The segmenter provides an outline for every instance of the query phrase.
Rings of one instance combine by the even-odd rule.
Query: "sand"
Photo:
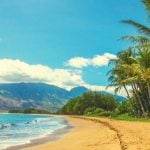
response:
[[[71,132],[67,133],[61,137],[61,138],[54,141],[48,142],[48,143],[24,149],[25,150],[150,150],[150,123],[140,122],[118,121],[107,119],[102,119],[104,118],[98,119],[88,118],[84,119],[79,117],[75,118],[71,117],[65,117],[76,126],[73,128]]]

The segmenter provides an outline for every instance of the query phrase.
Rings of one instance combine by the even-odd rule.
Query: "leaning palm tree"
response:
[[[111,87],[111,86],[115,87],[115,93],[119,92],[123,87],[126,93],[128,98],[130,98],[130,96],[129,92],[127,88],[127,83],[125,81],[126,78],[128,78],[128,76],[126,72],[126,69],[123,68],[122,65],[126,64],[130,65],[131,64],[135,61],[132,56],[133,54],[130,48],[126,49],[128,50],[118,53],[118,58],[116,59],[110,60],[110,64],[112,64],[113,62],[114,68],[111,69],[108,73],[109,77],[108,80],[110,83],[107,88]]]
[[[108,79],[108,80],[110,83],[107,87],[107,88],[111,87],[115,87],[115,93],[118,93],[123,87],[126,93],[128,98],[130,98],[130,95],[125,82],[124,83],[125,78],[124,73],[125,72],[122,68],[118,67],[119,68],[114,68],[108,72],[108,75],[110,75]]]
[[[124,88],[127,94],[128,98],[130,98],[130,94],[131,95],[127,87],[130,86],[130,89],[132,89],[132,92],[137,101],[137,105],[138,104],[142,115],[146,117],[148,112],[150,112],[150,94],[149,75],[149,68],[146,68],[150,65],[146,58],[150,58],[150,54],[148,55],[149,54],[144,52],[146,51],[140,51],[140,53],[136,53],[136,54],[129,49],[128,50],[121,52],[118,54],[118,58],[117,59],[112,61],[114,66],[108,73],[109,75],[109,79],[110,85],[109,83],[108,87],[111,86],[115,87],[115,92],[117,92],[123,88]]]
[[[117,55],[117,59],[109,61],[113,63],[113,67],[109,72],[109,79],[110,83],[109,86],[114,86],[115,88],[115,92],[117,92],[123,88],[124,88],[128,96],[129,99],[131,95],[132,92],[132,95],[136,100],[138,107],[140,113],[141,111],[141,115],[146,117],[146,116],[150,115],[150,27],[144,25],[140,23],[136,22],[132,20],[124,20],[123,23],[129,24],[133,26],[138,30],[140,34],[137,36],[130,35],[126,36],[124,36],[120,39],[131,41],[132,45],[128,48]],[[150,17],[150,0],[143,0],[142,2],[144,5],[148,13],[148,17]],[[130,86],[130,89],[132,89],[131,94],[127,87]]]

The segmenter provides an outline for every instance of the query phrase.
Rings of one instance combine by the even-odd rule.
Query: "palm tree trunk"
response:
[[[126,85],[123,85],[124,88],[127,94],[127,96],[130,100],[130,96],[128,90],[127,91]]]
[[[135,83],[132,84],[133,91],[136,97],[142,111],[142,113],[144,116],[145,118],[146,116],[146,112],[143,105],[139,95],[138,94]]]
[[[148,92],[147,93],[147,89],[148,85],[146,88],[146,89],[145,91],[145,86],[139,82],[138,85],[140,92],[144,94],[145,98],[144,97],[145,105],[145,109],[146,107],[147,111],[150,111],[150,96]],[[144,88],[143,89],[143,87],[144,87]]]
[[[149,98],[150,100],[150,84],[148,83],[147,82],[148,92]]]
[[[150,85],[147,81],[148,94],[148,99],[149,105],[150,103]],[[149,106],[149,113],[150,111],[150,105]]]

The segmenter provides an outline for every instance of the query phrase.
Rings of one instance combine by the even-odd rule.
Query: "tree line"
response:
[[[89,93],[85,93],[81,96],[71,99],[62,109],[57,112],[61,114],[74,115],[111,115],[111,111],[112,113],[116,108],[118,106],[118,102],[114,97],[107,95],[102,94],[97,92],[87,92]]]

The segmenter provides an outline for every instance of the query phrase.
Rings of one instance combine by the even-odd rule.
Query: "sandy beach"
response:
[[[139,122],[117,121],[108,119],[98,119],[90,118],[92,119],[87,118],[85,119],[81,118],[65,117],[76,126],[73,128],[71,132],[67,133],[60,138],[60,139],[36,146],[24,149],[25,150],[150,150],[150,123],[140,122]]]

